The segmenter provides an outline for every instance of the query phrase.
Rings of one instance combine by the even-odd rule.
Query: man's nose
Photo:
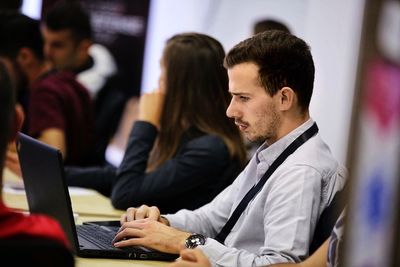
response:
[[[50,53],[49,48],[47,45],[44,45],[43,50],[43,54],[44,52],[45,57],[48,57]]]
[[[226,111],[226,115],[230,118],[235,118],[239,116],[239,113],[237,107],[233,98],[232,98],[228,107]]]

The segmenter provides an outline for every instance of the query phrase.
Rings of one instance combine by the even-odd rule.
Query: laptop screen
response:
[[[28,201],[29,209],[31,213],[38,213],[45,214],[54,218],[60,223],[65,232],[70,243],[73,247],[75,254],[77,251],[78,243],[72,209],[68,189],[65,183],[64,177],[59,177],[64,175],[62,156],[60,151],[50,146],[44,144],[22,133],[19,133],[17,147],[26,194]]]

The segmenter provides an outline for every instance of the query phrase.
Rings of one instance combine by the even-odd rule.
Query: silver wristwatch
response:
[[[200,234],[194,233],[187,238],[185,242],[185,247],[189,249],[191,249],[195,248],[200,245],[204,245],[206,241],[206,237]]]

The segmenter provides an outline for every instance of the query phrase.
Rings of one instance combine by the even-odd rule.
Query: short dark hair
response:
[[[258,70],[260,82],[268,94],[272,96],[276,94],[280,89],[286,86],[292,88],[297,95],[300,106],[303,112],[308,109],[313,90],[314,76],[315,70],[310,48],[303,40],[293,35],[277,30],[273,30],[260,33],[239,43],[230,50],[227,55],[224,62],[225,67],[229,69],[238,64],[251,62],[255,64],[260,68]]]
[[[3,61],[0,58],[0,130],[0,170],[3,169],[5,154],[8,142],[10,135],[10,131],[12,120],[14,115],[15,99],[13,84],[9,73]]]
[[[253,33],[255,34],[269,30],[280,30],[289,33],[291,33],[290,28],[289,30],[288,26],[281,22],[273,19],[262,19],[264,20],[260,20],[255,23],[253,29]]]
[[[49,30],[54,31],[70,30],[75,42],[79,42],[85,39],[92,40],[92,29],[90,21],[90,15],[83,8],[79,3],[74,1],[70,2],[57,2],[45,15],[44,19],[44,23]]]
[[[43,41],[40,30],[40,22],[25,15],[19,13],[13,12],[0,12],[0,19],[1,23],[0,30],[0,35],[2,39],[0,43],[0,55],[10,58],[11,60],[15,60],[20,49],[24,47],[30,48],[39,60],[44,60],[43,49]]]

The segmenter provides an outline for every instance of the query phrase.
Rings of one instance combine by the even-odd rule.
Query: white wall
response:
[[[227,51],[239,41],[250,36],[253,24],[258,18],[269,17],[276,18],[286,23],[291,29],[294,34],[302,38],[310,44],[316,67],[316,77],[313,97],[310,108],[312,117],[317,121],[322,135],[339,161],[345,164],[347,152],[347,144],[353,98],[353,92],[356,70],[360,32],[364,0],[339,0],[333,1],[325,0],[198,0],[152,0],[149,30],[145,58],[142,91],[148,91],[155,88],[159,72],[158,67],[158,62],[166,39],[176,33],[187,31],[197,31],[206,33],[220,40]]]
[[[31,17],[36,19],[40,19],[41,15],[41,12],[42,0],[24,0],[21,8],[21,12]]]
[[[316,68],[315,89],[310,109],[313,117],[318,123],[320,127],[320,131],[323,137],[329,144],[334,154],[343,162],[346,160],[348,140],[351,116],[359,46],[362,22],[362,18],[365,0],[338,0],[334,1],[324,0],[310,0],[307,12],[307,19],[304,38],[311,46]]]

